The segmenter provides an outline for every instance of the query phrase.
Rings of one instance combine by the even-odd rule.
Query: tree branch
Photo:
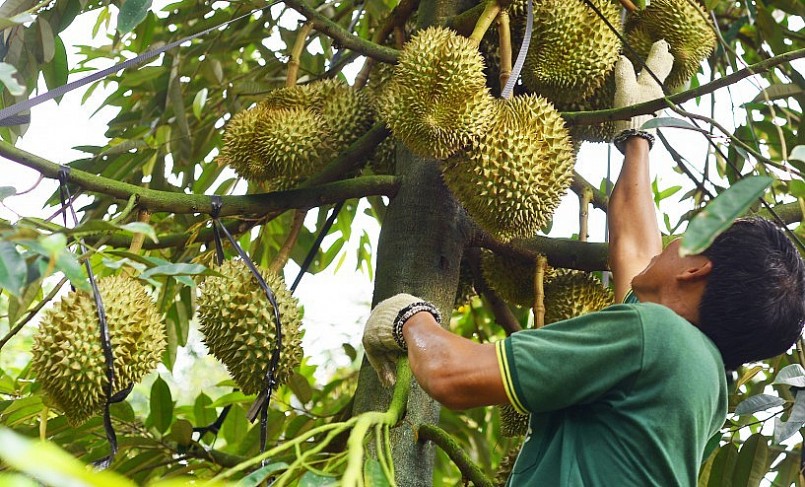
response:
[[[715,91],[719,89],[733,84],[749,76],[767,71],[775,66],[805,57],[805,47],[773,57],[749,66],[724,77],[692,89],[669,96],[668,100],[676,104],[682,103],[689,100]],[[653,113],[669,106],[666,99],[662,98],[626,107],[592,111],[572,112],[563,112],[562,116],[569,125],[577,125],[592,124],[616,120],[625,120],[637,115]]]
[[[600,191],[599,188],[595,187],[582,176],[574,170],[573,177],[570,188],[574,192],[579,196],[587,191],[591,191],[592,197],[591,202],[593,206],[606,212],[608,209],[608,196]]]
[[[369,57],[385,62],[395,64],[399,55],[399,51],[361,38],[352,34],[348,31],[323,15],[307,4],[306,0],[286,0],[285,3],[288,7],[292,8],[304,16],[316,29],[330,37],[334,40],[341,46],[363,54]]]
[[[515,240],[509,243],[500,242],[480,230],[476,230],[477,232],[471,244],[489,249],[497,253],[525,260],[535,260],[540,253],[548,257],[548,263],[553,267],[557,267],[589,271],[608,270],[608,244],[604,243],[583,242],[576,240],[543,236],[535,236],[528,239]]]
[[[439,446],[458,467],[463,477],[473,482],[476,487],[493,487],[494,483],[484,474],[479,465],[472,461],[465,451],[451,435],[436,425],[428,424],[421,424],[417,431],[417,437],[418,441],[430,441]]]

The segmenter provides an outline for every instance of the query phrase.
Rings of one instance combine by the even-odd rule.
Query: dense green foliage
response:
[[[268,415],[267,446],[272,453],[268,466],[229,470],[260,453],[260,427],[246,418],[254,398],[237,391],[220,366],[191,343],[198,281],[211,273],[214,256],[208,198],[192,195],[263,193],[260,184],[244,184],[217,160],[225,122],[286,82],[292,50],[304,28],[293,8],[306,10],[307,2],[292,1],[267,8],[263,1],[205,2],[186,0],[155,6],[143,0],[7,0],[0,8],[2,107],[31,96],[41,78],[50,90],[95,69],[96,61],[117,62],[251,12],[229,25],[169,51],[144,67],[131,67],[90,85],[85,100],[102,84],[112,90],[102,105],[119,110],[108,125],[106,146],[80,146],[86,157],[72,162],[71,190],[93,195],[75,229],[33,218],[0,223],[0,342],[4,366],[0,373],[0,424],[30,438],[43,437],[88,464],[109,454],[100,415],[75,428],[43,402],[42,389],[28,365],[35,318],[69,282],[80,290],[88,287],[81,261],[87,258],[97,276],[128,272],[148,285],[164,318],[168,343],[161,369],[126,400],[110,407],[121,450],[110,467],[121,486],[181,476],[209,479],[223,472],[235,479],[259,471],[241,485],[256,485],[263,478],[295,464],[286,480],[308,486],[331,485],[345,472],[356,449],[348,439],[351,431],[367,431],[367,457],[361,468],[370,485],[388,485],[391,476],[382,439],[390,441],[398,479],[425,475],[435,485],[454,485],[471,476],[475,485],[484,484],[479,472],[493,480],[500,462],[520,440],[501,437],[498,408],[440,413],[439,425],[453,441],[436,441],[435,463],[418,465],[412,451],[421,411],[431,407],[424,398],[409,401],[407,418],[365,416],[368,404],[388,404],[391,393],[380,389],[358,352],[348,342],[342,349],[350,364],[320,375],[307,361],[274,393]],[[423,272],[372,248],[364,229],[352,225],[359,209],[378,221],[389,236],[399,223],[387,197],[402,195],[416,170],[396,169],[408,178],[376,175],[363,167],[387,132],[376,126],[296,191],[274,193],[254,199],[234,196],[224,201],[223,221],[257,265],[282,269],[288,257],[301,264],[335,203],[346,201],[308,269],[311,274],[340,265],[346,253],[357,254],[357,265],[378,281],[375,300],[399,290],[389,280],[412,282],[413,291],[448,308],[454,305],[452,330],[480,341],[495,340],[528,323],[531,309],[502,304],[481,278],[478,246],[527,261],[546,253],[550,265],[598,272],[606,269],[604,245],[541,236],[505,245],[487,238],[466,222],[438,225],[424,215],[413,241],[421,240],[422,265],[448,260],[455,272],[418,278]],[[717,23],[720,44],[690,84],[690,90],[762,61],[790,56],[755,77],[758,96],[748,104],[712,106],[713,118],[698,119],[705,133],[690,132],[690,137],[709,137],[714,145],[701,163],[679,146],[673,154],[677,171],[691,176],[679,203],[689,212],[677,223],[665,216],[668,233],[676,233],[716,196],[745,175],[772,177],[771,188],[760,197],[803,239],[802,213],[805,205],[805,138],[803,61],[805,4],[797,0],[702,1]],[[730,417],[703,462],[701,486],[758,485],[764,477],[777,486],[804,484],[801,435],[780,444],[805,424],[797,393],[805,387],[805,371],[789,369],[775,382],[783,367],[805,363],[801,341],[797,351],[741,369],[731,388],[731,411],[746,398],[756,398]],[[448,23],[461,31],[477,2],[438,0],[418,2],[389,0],[345,1],[322,4],[298,59],[300,84],[332,77],[355,83],[343,70],[364,53],[382,59],[395,56],[397,43],[415,24]],[[52,446],[31,445],[0,428],[0,459],[31,475],[40,467],[13,459],[13,450],[31,447],[31,455],[60,458]],[[0,127],[0,154],[55,178],[57,167],[13,150],[24,126]],[[93,42],[67,47],[60,34],[79,17],[94,19]],[[723,211],[772,214],[754,198],[763,188],[751,193],[724,195]],[[571,188],[600,209],[606,209],[605,181],[589,183],[577,177]],[[437,234],[465,249],[464,256],[433,258],[428,238]],[[425,185],[422,205],[433,204],[434,212],[456,204],[443,199],[448,192]],[[218,433],[195,434],[191,428],[209,425],[227,405],[232,407]],[[690,241],[704,242],[723,221],[700,224]],[[396,159],[417,168],[429,165],[399,145]],[[738,128],[723,133],[717,124],[721,114],[734,114]],[[198,374],[220,381],[212,390],[197,390]],[[680,189],[654,187],[657,204]],[[687,123],[679,113],[676,122],[657,120],[667,132]],[[177,356],[193,362],[194,373],[177,369]],[[314,225],[300,225],[306,211],[319,211]],[[70,241],[83,237],[90,248],[84,255]],[[53,472],[45,468],[37,480],[55,485]],[[78,51],[82,61],[69,66],[67,52]],[[0,198],[11,198],[17,189],[0,186]],[[782,418],[776,440],[767,425]],[[566,118],[580,125],[585,115],[575,113]],[[59,203],[56,193],[42,205]],[[477,473],[462,460],[478,463]],[[227,258],[237,254],[226,244]]]

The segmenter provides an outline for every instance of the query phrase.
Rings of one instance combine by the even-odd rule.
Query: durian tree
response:
[[[336,267],[347,251],[374,280],[373,303],[403,291],[435,302],[453,331],[483,342],[609,305],[606,243],[588,241],[588,212],[607,212],[607,181],[584,179],[585,168],[607,164],[587,148],[612,138],[612,121],[665,108],[677,121],[657,120],[662,131],[687,130],[687,137],[710,141],[705,155],[665,143],[666,171],[687,179],[682,188],[654,185],[659,214],[669,235],[679,234],[703,207],[745,175],[772,176],[773,186],[748,211],[784,222],[801,240],[805,172],[803,4],[795,0],[655,0],[643,7],[628,0],[535,0],[532,32],[512,97],[501,97],[525,38],[528,15],[524,0],[379,0],[328,2],[287,0],[283,3],[182,1],[156,5],[140,0],[8,0],[0,8],[2,107],[82,77],[101,61],[117,62],[234,19],[231,23],[181,44],[143,65],[127,67],[89,85],[85,99],[100,85],[111,91],[102,106],[117,109],[106,130],[107,145],[77,147],[87,155],[62,167],[15,146],[27,130],[24,124],[0,126],[0,156],[54,179],[65,176],[70,193],[83,195],[77,223],[26,217],[0,223],[0,359],[0,424],[25,437],[45,439],[87,464],[110,454],[102,411],[112,395],[130,397],[108,405],[119,448],[97,485],[143,483],[181,476],[237,480],[251,486],[271,477],[280,485],[495,485],[504,481],[522,434],[522,418],[503,407],[454,412],[443,409],[419,389],[401,360],[396,390],[384,389],[360,352],[347,342],[342,353],[351,361],[320,378],[300,347],[301,333],[314,334],[283,276],[291,259],[313,274]],[[730,415],[703,462],[700,485],[803,485],[801,436],[782,444],[770,435],[773,421],[787,426],[791,435],[803,426],[794,379],[774,380],[786,366],[805,366],[802,342],[791,353],[740,369],[731,389],[733,407],[750,398],[755,406]],[[676,62],[665,86],[668,99],[614,110],[612,67],[622,53],[638,65],[653,41],[668,40]],[[25,463],[15,456],[27,442],[1,429],[0,469],[13,468],[48,484],[45,472],[71,476],[62,462]],[[276,315],[280,315],[284,337],[265,429],[248,418],[276,343]],[[580,197],[578,230],[573,238],[556,237],[554,212],[566,193]],[[179,391],[193,388],[176,357],[188,359],[198,375],[225,370],[231,375],[212,392],[195,389],[188,400]],[[114,356],[114,389],[100,336],[97,308],[84,263],[97,278]],[[246,264],[226,238],[218,252],[212,216],[235,238],[277,299],[271,305]],[[363,238],[350,248],[358,211],[375,218],[381,228],[376,250]],[[756,97],[740,104],[711,98],[752,76]],[[95,19],[85,44],[65,45],[63,32],[78,18]],[[0,196],[12,207],[17,188],[0,187]],[[192,334],[203,335],[204,351],[187,344]],[[41,205],[59,208],[58,191]],[[67,53],[77,53],[81,61],[69,66]],[[711,103],[709,116],[694,108]],[[36,444],[31,452],[54,453]]]

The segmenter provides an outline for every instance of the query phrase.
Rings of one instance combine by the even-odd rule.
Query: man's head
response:
[[[805,265],[794,245],[777,226],[763,218],[739,219],[726,231],[717,237],[713,244],[701,254],[712,263],[699,307],[699,328],[718,346],[727,369],[733,369],[747,362],[768,358],[784,352],[800,337],[805,319]]]

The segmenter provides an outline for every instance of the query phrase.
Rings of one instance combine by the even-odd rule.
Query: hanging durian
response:
[[[473,42],[446,28],[429,28],[419,32],[404,46],[392,78],[378,98],[378,108],[381,117],[391,130],[395,138],[406,145],[411,151],[420,156],[445,159],[470,143],[486,131],[491,121],[493,100],[486,87],[481,55]]]
[[[602,284],[594,275],[579,271],[563,270],[557,272],[556,276],[545,286],[545,325],[582,315],[591,312],[598,311],[614,303],[614,297],[612,291],[608,288],[604,288]]]
[[[64,412],[70,423],[75,426],[101,411],[106,401],[105,388],[107,384],[106,364],[100,336],[100,326],[94,296],[85,291],[71,291],[56,305],[45,312],[33,340],[31,367],[45,394],[46,402]],[[137,383],[157,366],[166,344],[161,316],[145,289],[137,280],[128,277],[115,276],[99,279],[97,284],[103,304],[114,358],[115,394]]]
[[[534,303],[535,295],[535,282],[536,260],[529,260],[497,254],[485,249],[482,253],[481,266],[484,278],[488,286],[500,297],[509,304],[531,307]],[[549,266],[544,273],[543,282],[547,283],[555,274],[555,270]]]
[[[496,116],[493,125],[466,150],[446,161],[442,168],[445,183],[476,223],[494,237],[504,241],[519,237],[531,237],[548,222],[571,181],[574,160],[571,140],[560,115],[547,100],[532,94],[504,100],[495,100]]]
[[[567,103],[587,98],[603,85],[608,74],[613,71],[619,56],[621,44],[617,36],[594,11],[582,0],[542,0],[535,8],[535,20],[533,32],[522,74],[522,79],[526,89],[543,96],[555,103]],[[611,0],[592,0],[612,26],[620,27],[620,4]]]
[[[266,371],[272,354],[276,347],[276,324],[272,306],[255,278],[242,260],[232,260],[215,269],[224,277],[208,276],[199,287],[201,292],[198,303],[199,327],[209,351],[226,366],[233,379],[245,394],[255,394],[262,390]],[[265,269],[258,268],[261,275],[275,295],[282,326],[282,346],[275,378],[278,385],[284,384],[302,360],[303,352],[301,346],[302,333],[300,329],[301,315],[297,300],[290,293],[281,277]]]
[[[626,24],[626,40],[644,61],[653,43],[663,38],[670,44],[670,52],[674,57],[673,67],[665,82],[666,87],[673,90],[683,87],[700,68],[701,63],[712,53],[716,43],[715,31],[704,8],[698,2],[686,0],[652,0],[645,9],[630,16]],[[640,69],[641,63],[630,49],[624,49],[624,54],[630,58],[636,69]]]

